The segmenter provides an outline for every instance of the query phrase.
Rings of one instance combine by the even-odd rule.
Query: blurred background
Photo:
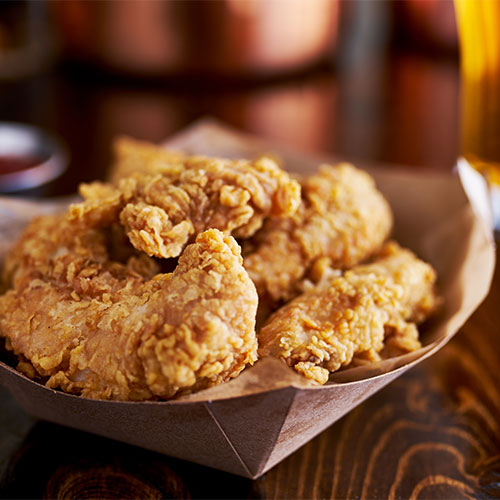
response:
[[[458,152],[458,105],[459,73],[456,22],[452,0],[291,0],[111,1],[1,0],[0,5],[0,121],[33,124],[59,137],[69,151],[69,167],[59,178],[27,193],[46,196],[74,192],[81,181],[105,177],[111,156],[110,146],[114,136],[124,134],[159,142],[199,118],[208,115],[246,131],[282,141],[302,149],[327,151],[339,158],[365,163],[398,163],[424,168],[451,169]],[[0,174],[20,168],[0,161]]]

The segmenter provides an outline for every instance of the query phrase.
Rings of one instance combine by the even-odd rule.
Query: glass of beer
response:
[[[462,86],[461,93],[461,154],[474,168],[482,173],[488,180],[492,197],[493,211],[496,228],[500,228],[500,0],[454,0],[460,41]]]

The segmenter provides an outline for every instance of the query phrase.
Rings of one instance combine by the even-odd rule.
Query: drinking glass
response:
[[[500,0],[454,0],[459,34],[461,55],[461,152],[463,157],[488,180],[492,201],[494,218],[496,227],[500,228]]]

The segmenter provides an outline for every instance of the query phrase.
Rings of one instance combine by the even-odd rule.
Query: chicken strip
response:
[[[349,268],[378,251],[387,237],[392,227],[392,213],[386,200],[376,188],[372,176],[348,164],[340,164],[336,166],[322,166],[317,174],[305,179],[302,183],[302,203],[292,216],[269,218],[259,232],[243,246],[244,264],[256,286],[262,302],[271,304],[290,299],[298,293],[297,284],[304,276],[316,259],[327,256],[334,267]]]
[[[112,184],[117,185],[119,180],[136,173],[151,174],[175,172],[176,169],[183,168],[184,162],[188,159],[188,155],[181,152],[171,151],[152,143],[127,137],[118,137],[113,143],[114,162],[112,166],[109,178]]]
[[[11,288],[0,299],[0,336],[6,338],[6,346],[22,359],[18,368],[31,377],[39,379],[48,386],[91,398],[122,400],[138,400],[168,398],[218,384],[238,375],[245,366],[256,361],[255,316],[258,298],[254,286],[243,267],[239,247],[233,238],[213,229],[199,234],[194,243],[185,248],[173,273],[156,274],[156,265],[149,257],[132,255],[123,262],[109,260],[109,230],[83,228],[69,223],[63,215],[35,219],[6,261],[6,276]]]
[[[420,347],[416,322],[420,322],[435,308],[437,301],[434,289],[436,274],[430,265],[420,260],[410,251],[392,242],[387,244],[374,263],[355,267],[345,272],[332,270],[324,275],[318,284],[310,285],[309,289],[274,313],[259,333],[259,355],[281,358],[298,372],[322,384],[326,382],[330,373],[350,364],[356,354],[369,359],[384,348],[384,338],[388,337],[403,352],[409,352]]]
[[[251,236],[261,227],[264,219],[269,215],[279,216],[293,214],[300,203],[300,186],[270,158],[262,157],[252,162],[244,160],[231,160],[202,157],[174,156],[158,147],[143,145],[139,153],[132,155],[129,151],[128,163],[123,159],[121,173],[134,171],[132,165],[137,164],[137,172],[119,179],[117,185],[97,183],[80,186],[80,192],[86,201],[70,206],[69,218],[92,227],[101,227],[120,220],[133,246],[151,256],[166,258],[179,256],[184,247],[199,233],[209,228],[216,228],[228,234],[244,238]]]

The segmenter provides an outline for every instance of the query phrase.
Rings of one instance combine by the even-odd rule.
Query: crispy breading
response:
[[[328,257],[334,267],[349,268],[363,260],[380,249],[392,228],[392,213],[386,200],[376,188],[373,177],[349,164],[340,164],[335,166],[321,166],[318,173],[302,180],[302,203],[292,216],[269,218],[253,238],[243,246],[244,264],[256,286],[262,301],[276,302],[290,299],[298,294],[297,285],[318,257]]]
[[[392,228],[392,211],[370,175],[348,164],[320,167],[317,174],[296,182],[268,156],[251,161],[210,158],[166,151],[150,143],[121,138],[116,143],[116,161],[111,182],[82,185],[80,191],[85,200],[71,206],[66,214],[35,219],[7,257],[3,269],[0,300],[0,336],[19,359],[18,369],[51,387],[92,398],[131,400],[169,398],[228,381],[257,359],[256,310],[263,322],[280,304],[259,333],[259,355],[278,357],[310,379],[325,384],[330,372],[351,364],[364,364],[420,348],[417,324],[436,308],[435,275],[433,268],[393,242],[382,247]],[[238,245],[230,234],[242,240],[244,261]],[[375,254],[375,262],[359,265]]]
[[[392,349],[396,344],[402,353],[419,348],[418,333],[415,322],[421,322],[435,308],[437,301],[434,289],[436,274],[432,267],[419,259],[410,251],[392,242],[387,244],[374,263],[357,266],[343,273],[338,270],[325,271],[318,284],[308,284],[305,292],[275,312],[259,332],[259,355],[279,357],[298,372],[320,383],[325,383],[330,373],[350,364],[355,355],[373,360],[384,347],[384,338],[389,337]]]
[[[99,183],[85,184],[80,187],[80,192],[86,201],[70,206],[69,219],[94,227],[102,227],[119,220],[134,246],[149,255],[166,258],[179,256],[183,248],[201,232],[209,228],[216,228],[235,237],[246,238],[255,233],[262,225],[264,218],[270,215],[278,216],[293,214],[300,203],[300,186],[269,157],[261,157],[253,161],[174,155],[150,144],[135,145],[126,142],[127,147],[122,149],[119,164],[125,165],[114,175],[118,185]],[[128,177],[121,177],[125,173],[131,173]]]
[[[5,337],[8,348],[21,357],[18,367],[30,376],[35,376],[48,386],[91,398],[133,400],[170,397],[221,383],[239,374],[244,367],[256,360],[255,314],[258,300],[255,288],[243,267],[239,247],[233,238],[213,229],[202,233],[184,250],[173,273],[156,275],[157,267],[151,259],[132,250],[124,262],[110,260],[110,232],[103,229],[90,229],[70,223],[63,215],[36,219],[7,258],[6,277],[11,289],[0,297],[0,336]]]
[[[2,280],[7,288],[21,288],[29,285],[30,281],[39,278],[63,282],[66,280],[64,273],[70,273],[74,269],[82,270],[85,266],[89,267],[88,275],[96,278],[98,269],[102,275],[106,271],[106,280],[109,286],[122,280],[137,277],[149,279],[161,270],[155,260],[136,250],[128,243],[120,226],[114,225],[101,230],[86,228],[72,224],[63,214],[59,216],[39,217],[34,219],[26,228],[18,241],[7,254],[2,270]],[[96,286],[95,279],[91,285]]]
[[[146,141],[134,139],[126,136],[116,138],[113,142],[114,161],[110,172],[109,179],[112,184],[116,185],[120,179],[127,177],[135,173],[149,174],[166,173],[176,169],[183,168],[183,164],[187,157],[185,153],[168,150]]]

